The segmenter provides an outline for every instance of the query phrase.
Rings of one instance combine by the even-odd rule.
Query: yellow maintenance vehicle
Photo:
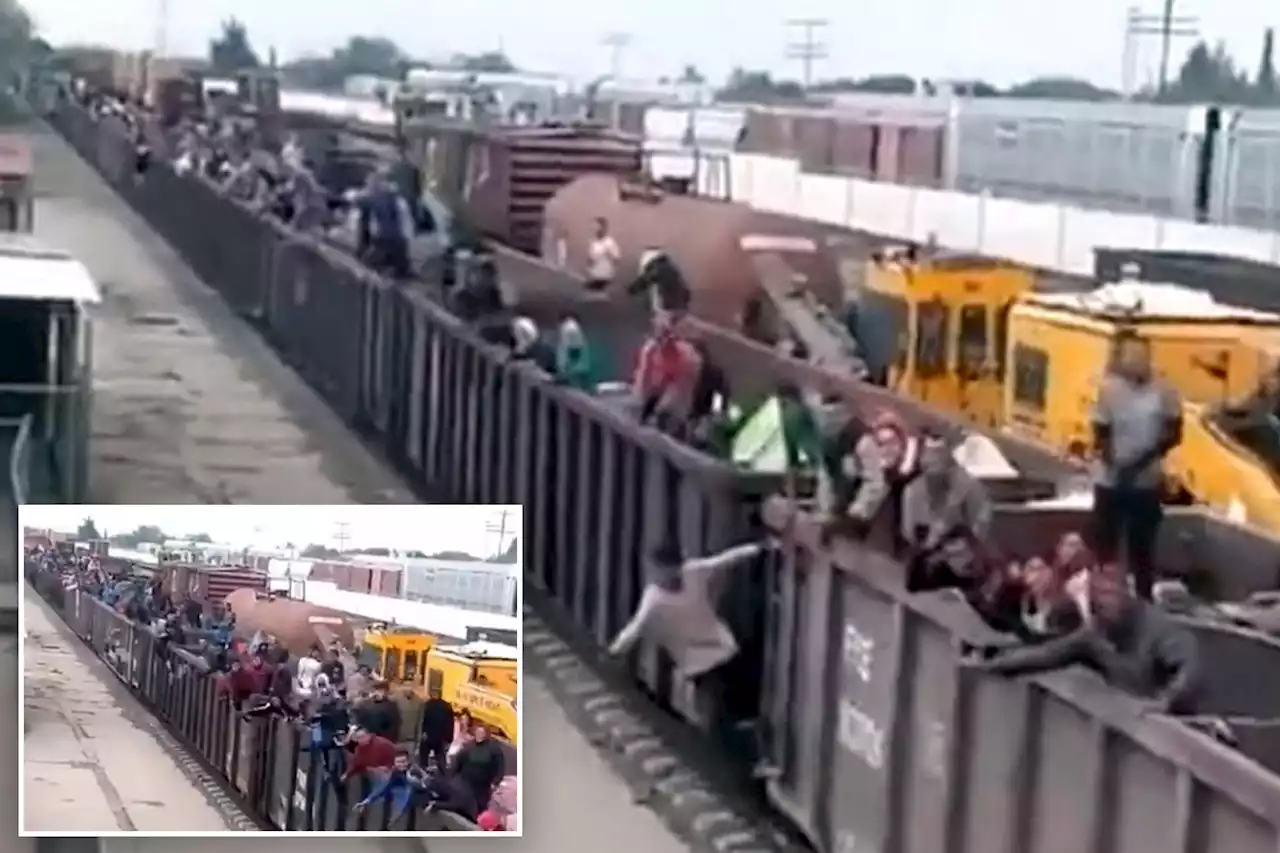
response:
[[[513,743],[517,742],[518,657],[514,647],[481,641],[449,645],[432,634],[415,629],[375,625],[366,629],[361,643],[362,651],[360,659],[392,686],[410,686],[418,696],[425,698],[436,690],[458,710],[467,709],[475,719],[485,723],[494,734]]]
[[[943,410],[955,412],[981,427],[998,428],[1003,422],[1005,335],[1008,313],[1017,298],[1035,288],[1036,276],[1029,270],[1007,262],[975,256],[907,248],[882,250],[868,266],[858,307],[859,343],[881,351],[874,360],[888,362],[888,388]]]
[[[1179,390],[1185,402],[1185,439],[1166,464],[1172,494],[1203,503],[1231,518],[1280,533],[1280,437],[1272,443],[1273,424],[1256,418],[1248,423],[1230,413],[1230,406],[1253,393],[1280,353],[1280,315],[1218,303],[1202,292],[1178,286],[1128,280],[1086,291],[1068,284],[1055,290],[1030,271],[990,259],[907,249],[882,251],[869,265],[859,306],[859,324],[868,328],[871,344],[892,347],[888,379],[891,389],[962,417],[983,429],[1002,428],[1072,457],[1087,459],[1091,451],[1091,414],[1098,384],[1118,338],[1134,334],[1150,343],[1156,371]]]

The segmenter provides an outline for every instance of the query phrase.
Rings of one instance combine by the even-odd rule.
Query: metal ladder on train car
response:
[[[837,374],[864,377],[867,368],[858,354],[857,344],[844,326],[797,280],[795,270],[776,252],[761,252],[752,254],[752,263],[757,273],[762,289],[777,311],[781,321],[793,338],[807,349],[809,363],[831,370]]]

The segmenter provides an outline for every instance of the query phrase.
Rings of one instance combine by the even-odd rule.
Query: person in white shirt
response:
[[[599,217],[596,221],[596,234],[588,249],[588,261],[587,288],[594,292],[602,291],[608,288],[615,278],[617,265],[621,256],[620,247],[609,231],[609,224],[607,218]]]
[[[311,698],[317,694],[317,682],[321,674],[321,668],[320,653],[318,649],[312,648],[305,657],[300,658],[297,664],[297,674],[295,688],[298,695],[306,699]]]
[[[716,611],[716,579],[728,569],[748,562],[770,546],[765,543],[748,543],[728,549],[718,554],[700,558],[682,559],[677,547],[670,544],[660,547],[653,558],[655,568],[667,575],[646,584],[638,607],[630,622],[619,632],[609,649],[611,655],[624,656],[644,637],[664,647],[675,661],[678,672],[685,678],[698,678],[725,664],[737,654],[739,647],[735,637]]]

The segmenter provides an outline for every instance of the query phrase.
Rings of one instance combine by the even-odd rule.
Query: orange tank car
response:
[[[545,206],[541,254],[544,262],[581,276],[586,272],[588,248],[594,237],[597,217],[605,217],[622,252],[618,287],[624,286],[638,271],[641,255],[654,248],[664,251],[677,263],[693,292],[692,313],[716,324],[737,328],[748,303],[762,295],[752,256],[761,253],[777,253],[803,278],[803,286],[828,305],[840,305],[845,290],[842,255],[851,248],[828,225],[760,211],[738,203],[667,193],[652,186],[627,183],[609,175],[582,176],[559,190]]]
[[[258,630],[273,635],[294,655],[303,654],[316,644],[326,647],[337,641],[350,650],[355,644],[355,621],[349,614],[301,601],[269,596],[265,593],[251,589],[239,589],[228,595],[225,602],[236,616],[236,633],[245,638],[252,637]]]

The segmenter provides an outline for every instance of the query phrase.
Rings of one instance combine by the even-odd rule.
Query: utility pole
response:
[[[507,546],[508,526],[509,518],[513,514],[511,510],[503,509],[497,513],[497,517],[486,524],[486,532],[495,535],[497,539],[497,547],[494,551],[495,556],[503,554]]]
[[[622,56],[626,48],[630,46],[633,40],[630,33],[615,31],[604,34],[601,40],[601,44],[610,49],[610,77],[616,81],[619,77],[622,67]]]
[[[1173,39],[1178,38],[1194,38],[1199,36],[1198,17],[1175,14],[1175,0],[1164,0],[1161,14],[1144,14],[1138,6],[1130,7],[1126,14],[1122,68],[1122,93],[1130,98],[1136,90],[1136,69],[1141,39],[1154,36],[1160,38],[1160,56],[1157,83],[1157,94],[1163,94],[1167,91]]]
[[[812,85],[814,61],[827,58],[829,54],[826,42],[823,37],[829,24],[827,19],[814,18],[790,19],[785,22],[789,34],[785,54],[786,58],[800,61],[802,69],[802,84],[806,90]]]
[[[349,523],[345,522],[338,522],[336,525],[335,539],[338,545],[338,551],[345,554],[346,548],[346,544],[349,540]]]
[[[164,58],[167,54],[167,43],[169,24],[169,0],[157,0],[157,15],[154,54],[156,58]]]

